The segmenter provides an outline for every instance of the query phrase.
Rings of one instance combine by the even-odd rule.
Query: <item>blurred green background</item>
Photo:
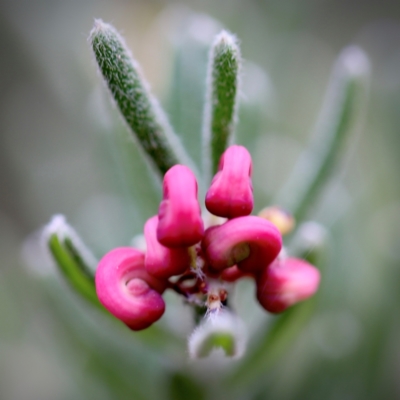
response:
[[[400,213],[399,186],[400,160],[400,5],[397,1],[317,0],[193,0],[179,3],[174,1],[2,0],[0,7],[0,238],[0,400],[107,399],[395,399],[400,397],[400,317]],[[141,232],[144,221],[156,212],[161,190],[151,183],[152,172],[133,144],[101,84],[87,39],[95,17],[111,23],[121,32],[194,159],[200,164],[200,129],[207,48],[213,34],[222,26],[239,36],[244,61],[238,138],[253,154],[256,210],[268,204],[284,181],[308,139],[319,110],[333,64],[341,49],[349,44],[359,44],[371,60],[371,78],[368,101],[338,172],[311,216],[329,228],[329,253],[316,312],[278,362],[269,367],[267,359],[261,359],[250,376],[240,373],[241,362],[224,363],[216,360],[197,362],[187,360],[186,339],[192,328],[189,311],[170,295],[167,315],[151,330],[134,334],[102,317],[72,293],[39,255],[34,233],[56,213],[63,213],[99,257],[113,247],[128,244],[133,236]],[[261,325],[270,318],[259,310],[245,281],[236,303],[250,328],[249,348],[263,341]]]

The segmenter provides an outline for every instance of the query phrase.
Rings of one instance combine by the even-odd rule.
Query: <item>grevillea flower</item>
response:
[[[161,294],[166,289],[166,282],[158,279],[147,272],[144,267],[144,254],[138,250],[131,248],[123,247],[114,249],[105,255],[101,260],[96,271],[95,281],[97,294],[100,301],[113,315],[122,321],[133,330],[140,330],[146,328],[159,319],[163,315],[165,308],[165,304]]]
[[[316,268],[304,260],[292,258],[278,259],[264,269],[260,276],[257,277],[257,298],[261,305],[268,311],[274,313],[279,313],[291,306],[314,295],[318,288],[320,280],[320,273]]]
[[[169,248],[162,245],[157,239],[157,228],[159,220],[157,215],[147,221],[144,227],[144,233],[146,241],[145,267],[148,273],[158,278],[167,279],[175,275],[181,275],[190,265],[190,257],[188,249],[184,247],[174,248]]]
[[[163,195],[158,214],[147,221],[144,227],[146,246],[145,254],[133,248],[118,248],[107,254],[100,262],[96,275],[96,289],[101,303],[115,316],[135,330],[144,329],[160,318],[164,311],[165,305],[161,295],[166,287],[184,296],[188,302],[208,309],[208,315],[218,313],[225,303],[228,295],[224,282],[234,282],[244,277],[255,279],[257,286],[257,299],[266,310],[279,313],[291,305],[312,295],[317,289],[319,281],[319,271],[304,261],[293,259],[276,260],[282,249],[282,236],[278,227],[265,216],[249,216],[253,206],[251,176],[251,159],[247,150],[240,146],[232,146],[221,156],[220,169],[213,180],[206,199],[206,207],[216,215],[231,218],[216,226],[218,219],[211,217],[205,222],[209,228],[205,231],[197,196],[197,181],[188,167],[176,165],[169,169],[165,175],[163,185]]]
[[[282,238],[277,228],[270,222],[261,218],[253,216],[247,216],[232,219],[221,225],[209,228],[206,232],[202,244],[205,255],[212,268],[216,270],[222,270],[237,265],[239,269],[245,272],[257,272],[270,263],[276,258],[282,247]]]
[[[163,199],[160,205],[158,215],[159,221],[157,229],[157,237],[160,243],[168,247],[182,247],[194,245],[201,240],[204,232],[204,227],[201,215],[201,211],[197,196],[197,184],[195,176],[188,167],[181,165],[175,165],[167,171],[164,177],[163,186]]]
[[[205,203],[209,212],[220,217],[231,218],[248,215],[252,212],[253,206],[253,190],[251,181],[252,165],[251,156],[245,147],[236,145],[232,145],[226,150],[221,157],[219,165],[219,170],[213,179],[210,187],[206,195]]]

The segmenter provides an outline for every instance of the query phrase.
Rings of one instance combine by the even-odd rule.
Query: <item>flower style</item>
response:
[[[145,254],[133,248],[118,248],[105,255],[96,271],[96,289],[100,301],[112,314],[134,330],[145,329],[163,315],[165,305],[161,295],[167,287],[173,290],[195,305],[208,308],[209,314],[219,311],[229,295],[223,282],[233,282],[244,277],[251,277],[256,281],[258,302],[268,311],[276,313],[314,294],[319,284],[319,273],[316,268],[301,260],[278,257],[282,248],[282,236],[280,230],[269,219],[269,215],[250,216],[253,206],[253,199],[251,178],[252,164],[250,155],[244,147],[235,145],[228,148],[221,157],[218,171],[207,193],[205,204],[211,214],[229,219],[218,225],[211,225],[209,221],[215,220],[208,215],[203,223],[200,205],[197,198],[197,181],[190,169],[182,165],[175,165],[165,173],[163,184],[163,197],[158,214],[147,221],[144,230],[147,248]]]

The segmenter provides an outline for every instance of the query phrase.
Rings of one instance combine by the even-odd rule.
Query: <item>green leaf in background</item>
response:
[[[275,202],[277,204],[283,205],[293,214],[297,221],[302,221],[332,174],[354,124],[356,116],[362,102],[362,93],[365,88],[367,78],[369,71],[369,61],[364,51],[354,45],[344,49],[339,56],[334,68],[323,106],[308,148],[303,153],[294,168],[292,173]]]
[[[260,343],[256,346],[249,350],[240,366],[227,379],[227,383],[235,387],[250,385],[257,381],[270,370],[285,352],[289,350],[299,332],[312,315],[315,304],[315,296],[314,298],[293,306],[281,315],[277,316],[269,328],[265,329],[267,332],[261,339]]]
[[[188,400],[186,399],[195,400],[204,400],[206,397],[205,393],[206,391],[203,385],[201,385],[195,381],[188,375],[180,373],[174,373],[171,377],[169,383],[168,390],[169,396],[168,398],[172,400]]]

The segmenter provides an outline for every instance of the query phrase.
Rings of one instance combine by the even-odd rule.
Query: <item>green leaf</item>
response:
[[[68,237],[64,239],[63,244],[65,249],[69,254],[75,263],[79,268],[83,275],[85,275],[90,281],[94,281],[94,273],[89,266],[85,261],[83,257],[79,252],[79,251],[72,241],[72,239]]]
[[[75,260],[75,256],[69,252],[66,246],[59,239],[55,233],[48,238],[48,246],[53,257],[57,265],[70,285],[72,287],[85,298],[93,304],[102,308],[101,304],[99,302],[95,289],[94,281],[83,272],[79,264]]]
[[[240,62],[240,51],[235,36],[223,30],[216,38],[211,49],[208,71],[207,91],[203,127],[203,139],[205,148],[204,161],[205,165],[204,167],[209,180],[217,171],[220,158],[229,143],[233,141],[233,134],[237,117],[238,99],[238,90]]]
[[[340,154],[345,147],[346,140],[351,132],[358,111],[362,102],[362,96],[369,70],[369,62],[367,57],[361,49],[354,45],[343,50],[335,64],[323,106],[316,124],[314,133],[308,147],[300,157],[292,173],[275,202],[277,204],[283,205],[293,214],[297,221],[302,221],[332,174],[338,162]]]
[[[81,240],[74,230],[66,221],[64,216],[56,214],[45,228],[43,233],[44,239],[57,266],[71,287],[90,302],[104,310],[97,297],[94,279],[94,271],[97,261]]]
[[[193,164],[185,153],[180,142],[168,122],[165,114],[156,100],[150,93],[148,85],[143,78],[138,65],[131,55],[125,44],[124,40],[112,26],[97,19],[89,37],[98,66],[105,81],[122,115],[137,139],[140,145],[150,158],[161,176],[175,164],[185,164],[193,169]]]
[[[205,388],[204,386],[197,382],[188,375],[181,373],[175,373],[169,378],[168,393],[168,399],[173,400],[202,400],[206,399]]]

